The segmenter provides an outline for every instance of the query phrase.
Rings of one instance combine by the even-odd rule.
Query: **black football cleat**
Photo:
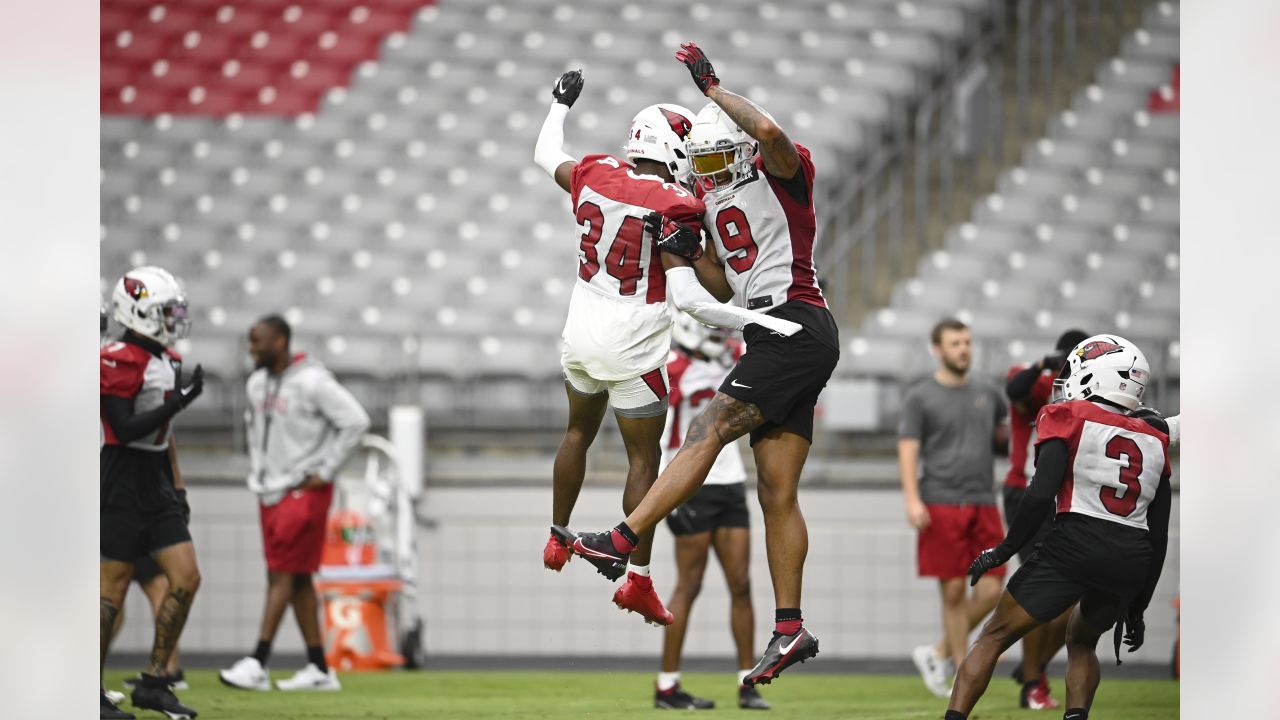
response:
[[[614,548],[609,532],[575,534],[574,532],[561,526],[552,526],[552,534],[564,544],[572,549],[574,553],[584,558],[594,566],[598,572],[611,581],[616,581],[625,573],[630,553],[620,553]]]
[[[168,684],[168,678],[149,675],[144,673],[140,677],[138,684],[134,688],[131,695],[132,705],[137,708],[154,710],[163,713],[172,720],[194,720],[197,716],[197,711],[182,704],[174,694]]]
[[[654,707],[660,709],[700,710],[707,709],[713,709],[715,705],[714,701],[693,696],[682,689],[681,685],[677,684],[667,691],[655,690]]]
[[[180,668],[172,675],[168,675],[164,676],[168,683],[170,688],[174,690],[182,690],[189,689],[189,686],[185,679],[184,671]],[[138,685],[141,679],[141,673],[137,676],[126,678],[121,682],[126,689],[131,690]]]
[[[798,662],[802,663],[818,654],[818,639],[804,627],[792,635],[782,635],[775,632],[761,659],[744,680],[742,684],[749,687],[769,683],[787,668]]]
[[[136,720],[136,716],[117,707],[107,696],[104,690],[100,692],[100,720]]]
[[[745,709],[766,710],[771,709],[771,705],[761,697],[757,689],[753,686],[741,685],[738,691],[738,708]]]

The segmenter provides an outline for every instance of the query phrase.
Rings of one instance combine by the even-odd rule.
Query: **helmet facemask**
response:
[[[730,186],[738,182],[747,173],[747,167],[754,159],[755,147],[753,143],[742,142],[734,143],[730,138],[722,137],[713,142],[700,143],[686,142],[686,149],[690,158],[692,175],[695,182],[701,185],[704,190],[711,191]]]

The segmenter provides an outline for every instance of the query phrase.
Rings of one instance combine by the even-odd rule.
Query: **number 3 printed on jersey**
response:
[[[1117,435],[1109,440],[1105,447],[1105,453],[1108,458],[1126,461],[1120,469],[1120,482],[1124,487],[1123,498],[1117,488],[1105,486],[1099,490],[1101,502],[1108,511],[1118,516],[1127,517],[1135,511],[1142,487],[1139,478],[1143,468],[1143,455],[1137,443],[1129,437]]]
[[[758,248],[753,238],[751,230],[744,212],[736,206],[729,206],[717,213],[716,220],[717,231],[722,244],[731,253],[724,260],[738,274],[746,273],[754,264],[758,253]],[[740,255],[737,251],[746,251]]]

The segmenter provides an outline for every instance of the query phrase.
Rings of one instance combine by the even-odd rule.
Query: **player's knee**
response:
[[[202,576],[197,566],[193,563],[188,567],[179,568],[169,575],[170,590],[180,588],[194,593],[199,587],[202,581]]]
[[[729,594],[732,602],[738,602],[749,601],[751,591],[749,577],[745,572],[740,575],[735,575],[727,577],[727,585]]]
[[[763,510],[767,513],[789,511],[798,507],[798,497],[796,485],[789,483],[783,483],[772,480],[764,474],[759,474],[757,485],[757,494]]]
[[[312,575],[308,573],[293,573],[291,579],[293,588],[295,592],[312,587]]]
[[[683,578],[679,584],[678,589],[691,600],[695,599],[700,595],[702,588],[702,577],[695,577]]]
[[[941,594],[943,603],[949,607],[956,607],[964,604],[966,599],[965,583],[962,581],[943,582]]]

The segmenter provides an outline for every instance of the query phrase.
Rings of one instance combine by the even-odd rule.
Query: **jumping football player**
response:
[[[691,125],[691,111],[677,105],[661,104],[646,107],[633,118],[625,147],[626,161],[609,155],[586,155],[580,162],[563,152],[564,120],[584,86],[582,72],[564,72],[551,91],[554,99],[535,145],[534,159],[570,197],[581,230],[578,273],[562,338],[562,362],[570,411],[569,423],[553,467],[553,532],[544,549],[544,566],[558,571],[570,556],[563,543],[572,540],[569,531],[555,531],[567,525],[585,475],[586,452],[596,436],[606,408],[613,406],[630,464],[623,499],[624,512],[633,509],[656,478],[668,391],[665,363],[670,347],[670,314],[667,304],[668,285],[659,255],[645,229],[644,217],[655,212],[700,229],[705,205],[677,181],[688,177],[689,164],[682,145]],[[667,625],[673,620],[653,589],[649,573],[651,526],[633,556],[597,566],[612,582],[627,572],[627,580],[614,595],[614,602],[626,610],[640,613],[649,623]],[[764,323],[780,331],[797,332],[799,326],[715,302],[701,287],[671,290],[677,306],[698,310],[707,322],[741,329],[748,322]]]
[[[1036,471],[1018,514],[1002,543],[979,554],[970,567],[971,582],[1006,562],[1033,538],[1047,515],[1057,507],[1052,530],[1010,580],[995,611],[959,668],[945,720],[965,720],[987,687],[998,656],[1033,629],[1048,623],[1072,606],[1067,635],[1066,720],[1086,720],[1101,677],[1095,646],[1102,633],[1115,624],[1117,663],[1121,638],[1133,653],[1143,644],[1145,631],[1143,616],[1159,580],[1165,556],[1171,504],[1168,425],[1157,414],[1135,417],[1151,375],[1143,353],[1129,341],[1114,335],[1098,335],[1085,340],[1070,352],[1060,380],[1055,381],[1054,403],[1043,408],[1037,418]]]
[[[656,682],[655,707],[666,709],[712,709],[715,702],[686,693],[680,685],[681,657],[691,608],[700,591],[710,552],[713,548],[723,571],[730,597],[730,624],[736,649],[739,708],[770,709],[755,687],[741,684],[754,663],[753,639],[754,613],[750,590],[750,542],[749,515],[746,503],[746,469],[735,446],[720,454],[702,488],[667,517],[667,525],[675,537],[677,583],[669,601],[675,621],[665,628],[660,670]],[[662,468],[668,466],[678,451],[696,412],[715,396],[716,390],[741,354],[741,344],[726,331],[707,327],[685,313],[676,313],[672,334],[675,345],[667,366],[671,383],[670,410],[662,443]]]
[[[123,275],[113,291],[114,316],[126,330],[121,340],[104,346],[100,352],[100,414],[104,437],[100,455],[100,637],[101,659],[104,663],[113,629],[139,555],[153,556],[168,581],[168,590],[155,617],[155,640],[148,667],[130,694],[134,707],[162,711],[174,720],[196,717],[196,711],[182,704],[173,693],[165,671],[183,628],[201,579],[182,501],[175,491],[176,459],[171,420],[199,396],[203,388],[203,369],[198,365],[185,386],[180,382],[182,358],[169,347],[189,331],[186,297],[181,285],[169,272],[157,267],[138,267]],[[115,707],[103,692],[100,718],[126,719],[135,716]]]
[[[573,550],[597,565],[625,562],[643,535],[698,490],[724,446],[749,432],[758,472],[757,494],[764,513],[767,551],[776,604],[774,634],[763,655],[743,684],[767,683],[791,665],[817,655],[818,639],[803,626],[800,591],[809,536],[797,499],[798,481],[810,448],[815,405],[840,356],[837,328],[816,281],[813,252],[816,221],[812,198],[815,169],[807,149],[793,142],[772,117],[752,102],[722,88],[712,65],[700,48],[688,42],[676,54],[711,103],[698,114],[685,145],[706,206],[705,224],[712,241],[703,253],[696,227],[672,217],[659,218],[662,250],[694,265],[668,271],[668,283],[700,283],[722,302],[734,298],[743,306],[798,323],[805,331],[785,337],[758,326],[745,328],[746,353],[690,428],[681,449],[638,506],[613,531],[578,535]]]

